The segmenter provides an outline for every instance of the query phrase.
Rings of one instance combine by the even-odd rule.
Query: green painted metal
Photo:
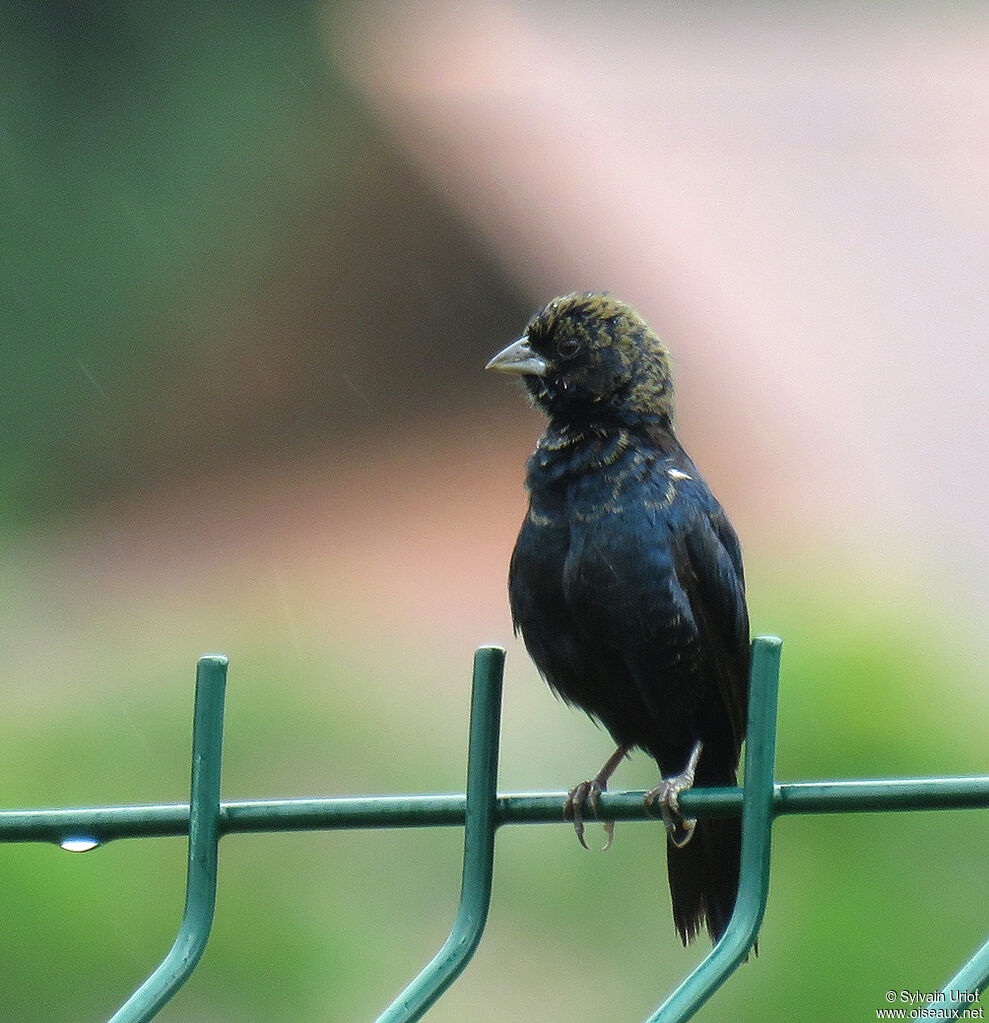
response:
[[[742,809],[742,843],[739,888],[735,909],[724,935],[708,955],[649,1018],[646,1023],[672,1023],[687,1020],[705,1003],[749,954],[756,940],[768,897],[773,810],[777,699],[781,646],[781,641],[774,637],[760,637],[753,642],[750,675],[750,693]]]
[[[936,1003],[936,1009],[950,1010],[954,1015],[942,1018],[958,1018],[963,1009],[972,1009],[972,1001],[966,999],[974,994],[976,998],[989,987],[989,941],[986,942],[940,992],[944,1000]]]
[[[227,659],[221,655],[200,658],[197,669],[193,733],[193,751],[189,822],[189,850],[185,909],[173,946],[161,964],[113,1016],[109,1023],[147,1023],[164,1006],[193,971],[204,951],[213,920],[217,884],[221,756]]]
[[[942,1000],[936,1004],[935,1008],[947,1012],[951,1012],[952,1016],[942,1016],[941,1019],[957,1019],[963,1010],[973,1008],[973,993],[977,998],[989,985],[989,941],[987,941],[959,971],[941,989]]]
[[[460,974],[472,956],[480,940],[487,917],[491,894],[496,826],[497,779],[504,650],[498,647],[482,647],[475,653],[469,735],[464,850],[460,903],[450,935],[437,954],[378,1019],[377,1023],[410,1023],[419,1019]]]
[[[562,823],[563,792],[496,795],[499,732],[504,650],[484,646],[475,655],[466,794],[219,802],[226,658],[219,656],[201,658],[197,670],[190,804],[0,811],[0,842],[53,842],[66,848],[88,847],[123,838],[189,835],[189,862],[185,910],[176,940],[162,964],[112,1018],[110,1023],[149,1022],[188,977],[203,953],[212,923],[216,895],[218,839],[224,834],[283,831],[458,826],[466,828],[460,904],[451,933],[438,954],[378,1020],[393,1023],[418,1020],[464,969],[482,936],[491,896],[495,832],[503,824]],[[772,823],[778,815],[989,808],[989,777],[854,780],[774,784],[773,775],[780,640],[763,636],[753,642],[751,700],[744,787],[727,789],[693,789],[681,794],[681,808],[690,817],[743,815],[742,865],[737,909],[721,942],[646,1023],[687,1021],[749,953],[761,922],[767,897]],[[989,941],[944,986],[938,1009],[959,1012],[969,1004],[957,994],[989,988]],[[642,792],[604,793],[597,817],[619,821],[654,820],[643,807]]]
[[[466,814],[465,794],[412,795],[221,802],[220,835],[256,833],[451,826],[464,827]],[[830,781],[776,784],[773,795],[773,816],[860,812],[897,812],[960,809],[989,809],[989,776],[951,778]],[[68,809],[0,810],[0,843],[47,842],[58,844],[83,834],[101,843],[128,838],[185,836],[189,831],[189,805],[184,803]],[[498,825],[560,823],[564,792],[500,794],[495,805]],[[742,788],[709,789],[697,788],[681,794],[680,805],[690,817],[729,816],[741,813],[744,798]],[[600,797],[597,819],[623,821],[656,820],[643,809],[643,791],[606,792]]]

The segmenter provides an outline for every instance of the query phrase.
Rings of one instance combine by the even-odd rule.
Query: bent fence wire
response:
[[[136,1023],[151,1020],[192,973],[206,946],[215,907],[218,841],[226,833],[448,826],[464,826],[464,856],[460,902],[450,935],[432,960],[379,1017],[377,1023],[405,1023],[420,1019],[463,970],[481,940],[491,896],[495,835],[500,825],[560,822],[563,793],[498,795],[496,790],[504,650],[482,646],[474,658],[466,794],[220,802],[220,772],[227,659],[221,656],[205,656],[198,663],[193,730],[192,777],[190,804],[0,811],[0,842],[50,841],[70,849],[84,849],[118,838],[189,835],[189,849],[185,909],[174,944],[159,966],[112,1017],[110,1023]],[[751,689],[744,781],[742,788],[690,790],[681,796],[682,810],[691,816],[742,814],[742,850],[740,885],[734,914],[721,940],[645,1023],[672,1023],[689,1019],[749,954],[756,937],[768,896],[772,825],[778,815],[989,807],[989,777],[913,779],[776,784],[774,778],[777,697],[781,640],[762,636],[752,644]],[[954,1018],[970,1003],[961,1000],[967,992],[983,991],[989,979],[989,941],[945,985],[937,1000],[938,1018]],[[641,792],[604,793],[597,816],[615,820],[646,820]]]

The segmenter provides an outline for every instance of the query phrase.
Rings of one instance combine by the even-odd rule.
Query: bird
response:
[[[611,734],[617,749],[597,774],[569,791],[563,810],[585,848],[584,825],[619,764],[636,748],[656,760],[661,782],[644,796],[647,809],[658,809],[666,827],[667,867],[675,929],[686,947],[705,925],[713,944],[724,934],[737,897],[741,841],[739,817],[684,819],[678,795],[694,784],[706,787],[734,786],[748,714],[749,625],[740,543],[728,517],[679,440],[675,428],[672,364],[669,350],[633,308],[606,292],[586,291],[555,298],[530,318],[521,337],[494,356],[485,368],[520,377],[531,400],[549,420],[525,468],[529,505],[510,560],[508,590],[513,625],[546,683],[567,703],[581,709]],[[615,823],[606,822],[607,849],[612,842]]]

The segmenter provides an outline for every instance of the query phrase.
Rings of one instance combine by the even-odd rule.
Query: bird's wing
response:
[[[726,516],[701,480],[685,482],[673,500],[655,511],[643,503],[627,507],[619,518],[604,518],[576,534],[584,537],[573,545],[565,587],[576,624],[585,641],[584,673],[600,660],[600,674],[610,689],[624,676],[633,685],[659,734],[678,734],[679,724],[710,711],[727,716],[725,739],[737,760],[746,727],[748,684],[748,625],[739,544]]]
[[[722,508],[716,506],[692,517],[683,532],[673,537],[673,559],[675,571],[692,613],[708,670],[712,673],[731,723],[736,755],[740,749],[746,726],[748,694],[749,627],[740,549],[737,538]]]

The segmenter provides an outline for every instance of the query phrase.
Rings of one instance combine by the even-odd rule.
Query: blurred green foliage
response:
[[[338,5],[293,1],[282,3],[131,5],[27,3],[0,7],[0,121],[5,131],[0,159],[0,203],[8,216],[0,240],[0,380],[0,517],[23,524],[153,490],[171,479],[281,463],[304,452],[354,444],[373,421],[477,411],[482,374],[470,372],[529,310],[505,272],[401,157],[337,75],[326,51]]]
[[[323,53],[316,7],[307,2],[214,4],[178,3],[164,5],[8,4],[0,8],[0,120],[4,126],[0,202],[7,216],[0,237],[0,305],[3,309],[0,473],[5,481],[0,512],[22,516],[97,491],[102,481],[138,476],[143,468],[128,441],[137,428],[146,435],[137,451],[153,452],[170,419],[160,396],[178,392],[194,367],[213,369],[209,316],[192,332],[183,322],[209,295],[226,303],[248,290],[280,237],[279,225],[300,215],[313,195],[316,175],[335,182],[344,178],[360,129]]]

